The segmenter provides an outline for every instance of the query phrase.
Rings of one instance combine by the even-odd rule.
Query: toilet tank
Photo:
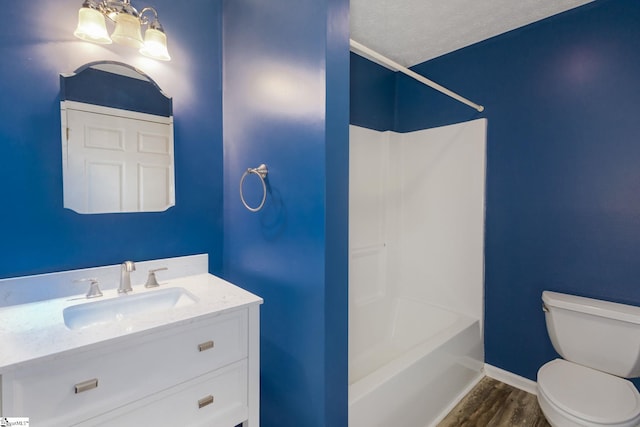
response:
[[[554,348],[566,360],[622,377],[629,378],[640,376],[640,307],[598,300],[548,291],[544,291],[542,297],[547,329]]]

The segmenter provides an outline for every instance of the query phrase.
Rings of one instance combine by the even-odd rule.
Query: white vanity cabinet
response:
[[[2,375],[2,416],[26,416],[34,426],[69,426],[126,425],[163,425],[170,419],[174,425],[197,426],[234,426],[246,421],[249,427],[257,426],[259,306],[257,305],[201,318],[180,326],[167,326],[141,337],[132,334],[86,350],[80,349],[61,354],[54,359],[39,363],[37,360]]]

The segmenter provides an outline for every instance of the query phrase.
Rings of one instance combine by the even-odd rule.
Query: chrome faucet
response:
[[[121,275],[120,284],[118,290],[118,294],[125,293],[132,291],[130,276],[130,272],[135,271],[135,265],[133,261],[124,261],[121,266]]]

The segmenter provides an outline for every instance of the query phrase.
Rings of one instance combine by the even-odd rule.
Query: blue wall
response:
[[[133,49],[118,45],[100,46],[78,40],[73,35],[81,2],[53,2],[38,0],[34,2],[12,2],[4,5],[4,23],[0,27],[0,112],[0,177],[3,187],[0,214],[0,277],[7,277],[119,263],[126,259],[141,260],[209,252],[211,270],[215,272],[221,269],[222,223],[221,58],[221,2],[208,0],[194,0],[186,10],[179,2],[155,0],[153,4],[157,9],[168,36],[172,62],[163,63],[144,58]],[[176,206],[163,213],[81,215],[63,208],[59,92],[59,74],[72,72],[83,64],[99,60],[113,60],[127,63],[145,71],[174,99]]]
[[[348,287],[347,283],[348,161],[348,80],[349,76],[348,21],[348,0],[311,1],[287,0],[229,0],[224,3],[223,42],[224,86],[224,277],[263,297],[261,341],[261,418],[263,426],[347,426],[347,369]],[[244,171],[265,162],[269,167],[267,203],[262,211],[252,214],[241,205],[237,184]],[[256,177],[245,181],[247,197],[252,205],[259,203],[260,187]]]
[[[412,68],[487,108],[482,115],[401,75],[397,77],[395,130],[405,132],[484,117],[488,118],[485,311],[486,362],[534,380],[539,366],[556,356],[547,337],[540,297],[545,289],[640,305],[640,261],[640,157],[638,105],[640,94],[640,3],[636,0],[599,0],[585,6],[471,46]]]
[[[350,124],[381,131],[391,130],[395,128],[396,92],[396,73],[356,54],[351,52],[350,57]]]
[[[73,37],[80,2],[57,3],[38,0],[34,3],[14,2],[4,7],[5,22],[0,28],[0,76],[2,80],[0,139],[0,176],[4,183],[0,221],[2,228],[0,278],[119,263],[126,259],[141,260],[209,252],[211,272],[222,274],[224,247],[224,276],[266,298],[262,316],[262,417],[264,426],[347,426],[347,359],[348,87],[349,83],[348,4],[346,0],[264,2],[253,0],[216,1],[193,0],[186,9],[180,2],[154,1],[169,39],[172,62],[156,62],[120,45],[99,46],[80,41]],[[152,77],[173,100],[175,131],[176,206],[163,213],[80,215],[63,207],[59,99],[59,76],[96,60],[120,61],[139,68]],[[251,214],[240,205],[237,185],[243,171],[262,162],[269,164],[269,197],[264,211]],[[225,51],[225,148],[222,142],[222,46]],[[247,179],[248,199],[255,202],[257,182]]]

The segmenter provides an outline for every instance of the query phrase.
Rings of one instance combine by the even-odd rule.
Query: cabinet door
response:
[[[108,344],[97,349],[72,353],[44,363],[35,363],[30,366],[2,375],[2,398],[3,414],[30,417],[31,422],[43,426],[67,426],[192,379],[247,357],[247,310],[239,310],[163,331]]]
[[[248,419],[247,398],[247,363],[246,359],[180,385],[140,400],[124,407],[74,425],[78,427],[101,426],[161,426],[168,425],[197,427],[202,426],[233,427]]]

